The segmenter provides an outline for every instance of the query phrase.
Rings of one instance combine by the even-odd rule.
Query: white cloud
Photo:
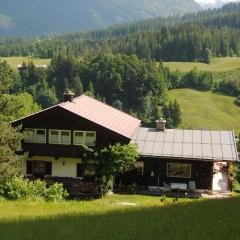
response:
[[[196,2],[201,3],[211,4],[215,4],[216,1],[214,0],[195,0]]]
[[[219,2],[225,2],[223,3],[227,2],[225,3],[230,2],[237,2],[240,0],[194,0],[197,2],[203,4],[215,4]]]

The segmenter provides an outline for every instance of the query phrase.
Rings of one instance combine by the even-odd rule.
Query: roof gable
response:
[[[55,108],[60,108],[68,111],[76,115],[114,132],[129,139],[130,139],[139,126],[140,126],[141,122],[140,120],[112,107],[93,98],[85,95],[81,95],[81,96],[74,98],[72,102],[63,102],[51,107],[13,122],[15,124],[26,119],[39,115],[47,111],[49,111]]]
[[[80,97],[74,98],[73,102],[66,102],[59,104],[59,106],[75,114],[84,118],[101,126],[119,134],[130,139],[138,127],[140,126],[141,122],[140,120],[110,106],[95,99],[85,95],[81,95]]]

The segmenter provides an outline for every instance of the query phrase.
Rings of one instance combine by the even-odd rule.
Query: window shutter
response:
[[[84,168],[83,164],[77,164],[77,177],[84,177]]]
[[[46,162],[45,165],[45,171],[46,169],[45,175],[52,175],[52,162]]]
[[[26,174],[33,174],[33,166],[32,161],[28,161],[30,160],[26,161]]]

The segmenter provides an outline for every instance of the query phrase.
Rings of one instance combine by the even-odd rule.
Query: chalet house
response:
[[[224,185],[227,191],[228,185],[228,170],[230,165],[238,160],[235,138],[234,133],[229,131],[211,131],[193,130],[165,129],[165,121],[161,120],[157,122],[156,128],[149,128],[141,127],[141,120],[133,117],[106,104],[84,95],[74,98],[72,93],[69,92],[64,95],[64,102],[34,114],[13,122],[13,126],[22,125],[23,130],[29,133],[28,136],[22,144],[23,151],[28,153],[28,160],[24,163],[23,172],[26,176],[42,177],[51,176],[61,178],[87,179],[91,178],[93,181],[97,176],[95,169],[90,165],[82,164],[81,158],[82,150],[82,143],[91,147],[102,147],[117,143],[127,144],[130,143],[136,144],[139,150],[140,157],[135,167],[128,172],[120,176],[116,176],[115,181],[116,185],[121,185],[135,183],[142,186],[163,186],[169,184],[181,184],[186,187],[190,182],[194,182],[197,189],[207,189],[222,190],[220,184]],[[213,178],[220,173],[220,176]]]

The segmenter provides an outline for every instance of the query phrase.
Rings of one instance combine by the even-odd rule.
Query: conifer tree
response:
[[[180,106],[176,99],[173,102],[172,106],[171,119],[172,117],[173,126],[176,127],[181,123],[181,111]]]
[[[212,60],[212,54],[210,49],[208,48],[207,47],[204,51],[203,56],[203,62],[207,64],[210,64]]]
[[[94,91],[95,93],[94,88],[92,81],[90,81],[87,89],[87,93],[91,96],[94,96]]]

